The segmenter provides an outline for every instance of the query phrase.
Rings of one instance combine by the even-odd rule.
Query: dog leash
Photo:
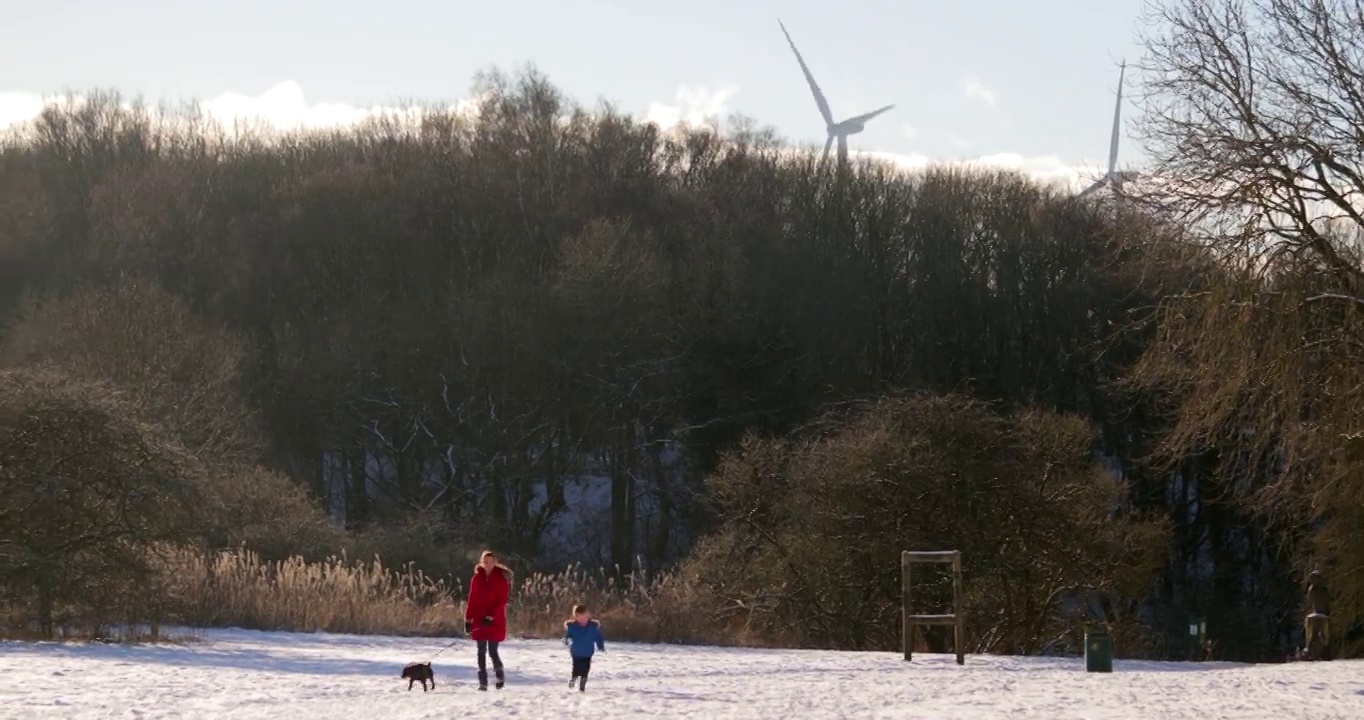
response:
[[[431,663],[445,651],[453,647],[460,642],[462,638],[457,637],[450,643],[439,649],[435,654],[430,657],[427,664]]]

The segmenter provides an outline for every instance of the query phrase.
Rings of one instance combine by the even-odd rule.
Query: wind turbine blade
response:
[[[1096,181],[1096,182],[1078,194],[1077,197],[1081,198],[1085,197],[1101,187],[1105,184],[1106,178]]]
[[[846,165],[848,157],[847,136],[845,135],[841,134],[837,136],[838,142],[838,160],[841,165]]]
[[[832,145],[834,141],[834,137],[831,133],[828,137],[824,146],[821,158],[821,166],[826,162]]]
[[[1116,174],[1121,125],[1122,90],[1125,73],[1125,59],[1120,67],[1120,75],[1117,98],[1114,114],[1114,119],[1110,147],[1108,174],[1112,175]]]
[[[827,125],[834,125],[828,102],[820,89],[782,22],[779,19],[779,24],[797,60],[811,90],[821,114]]]
[[[844,121],[845,123],[850,122],[865,122],[894,108],[894,105],[888,105],[878,109],[849,119]]]

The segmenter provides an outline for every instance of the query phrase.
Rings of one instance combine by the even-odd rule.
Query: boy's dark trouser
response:
[[[591,657],[582,658],[574,657],[572,659],[573,664],[572,677],[576,678],[581,677],[586,679],[590,670],[591,661]]]

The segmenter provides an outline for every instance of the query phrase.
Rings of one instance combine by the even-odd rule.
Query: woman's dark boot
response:
[[[505,674],[502,665],[494,666],[494,671],[496,678],[496,683],[495,687],[498,689],[503,689],[505,682]]]
[[[488,673],[484,670],[480,670],[478,673],[478,679],[479,685],[478,690],[485,691],[488,689]]]

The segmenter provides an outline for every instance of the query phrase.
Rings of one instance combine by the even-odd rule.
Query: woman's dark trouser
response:
[[[492,660],[494,669],[498,669],[502,667],[502,663],[498,651],[499,642],[485,641],[481,640],[477,642],[477,662],[479,671],[486,674],[487,670],[486,665],[486,659],[490,655]]]

